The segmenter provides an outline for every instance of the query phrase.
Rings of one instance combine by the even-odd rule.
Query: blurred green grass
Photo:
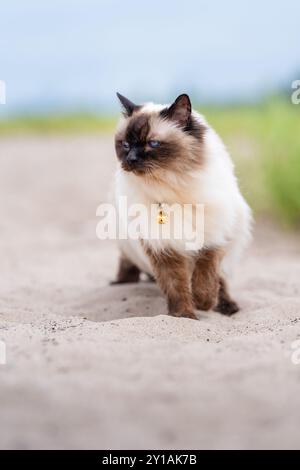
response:
[[[207,106],[198,108],[222,137],[234,160],[242,191],[256,214],[270,217],[283,225],[300,228],[300,106],[292,105],[288,97],[274,97],[257,104],[220,107]],[[23,134],[62,134],[85,133],[112,133],[117,121],[117,116],[102,116],[86,113],[77,113],[68,115],[32,116],[27,116],[15,118],[8,120],[0,120],[0,136]]]
[[[31,134],[63,134],[86,133],[103,133],[112,132],[117,122],[117,118],[113,116],[101,116],[90,113],[81,112],[79,113],[52,115],[53,114],[39,116],[23,115],[7,119],[0,119],[0,136]]]

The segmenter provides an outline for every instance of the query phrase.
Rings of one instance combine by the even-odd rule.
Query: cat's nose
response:
[[[137,162],[138,159],[137,154],[135,150],[131,150],[128,154],[126,158],[126,159],[129,164],[133,164]]]

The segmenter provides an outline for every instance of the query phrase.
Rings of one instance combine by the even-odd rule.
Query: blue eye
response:
[[[156,148],[160,146],[160,142],[156,140],[150,140],[148,143],[151,148]]]
[[[130,148],[130,146],[128,142],[127,141],[123,141],[122,144],[122,145],[125,150],[129,150]]]

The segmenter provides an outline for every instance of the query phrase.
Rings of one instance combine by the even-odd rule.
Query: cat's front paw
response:
[[[169,312],[170,315],[176,317],[180,317],[187,318],[195,320],[199,320],[193,311],[180,311],[178,312]]]
[[[214,296],[205,296],[199,297],[201,296],[195,296],[194,300],[196,308],[199,310],[206,311],[211,310],[215,308],[217,304],[217,295],[212,295]]]

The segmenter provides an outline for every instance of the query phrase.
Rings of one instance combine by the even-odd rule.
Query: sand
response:
[[[232,288],[243,309],[231,319],[214,312],[198,312],[199,321],[167,317],[165,302],[156,285],[148,282],[127,286],[108,286],[116,271],[117,249],[113,242],[97,240],[95,233],[97,221],[95,214],[98,203],[105,201],[114,165],[112,138],[99,136],[37,137],[1,138],[0,143],[0,248],[1,270],[0,295],[0,339],[6,343],[7,365],[0,365],[0,447],[8,449],[67,448],[121,448],[190,448],[207,449],[300,448],[300,365],[292,362],[292,342],[300,338],[300,258],[299,239],[262,222],[256,227],[254,241],[239,269]]]

